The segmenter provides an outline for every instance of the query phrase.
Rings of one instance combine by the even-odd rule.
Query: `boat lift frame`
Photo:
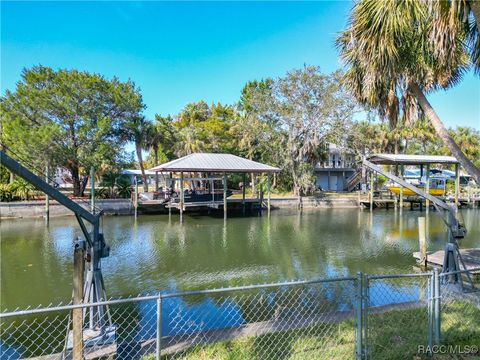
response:
[[[466,268],[459,250],[457,239],[464,238],[466,231],[464,226],[458,217],[458,208],[456,204],[452,206],[446,203],[440,199],[425,192],[401,178],[383,169],[379,166],[363,158],[361,163],[364,167],[381,174],[389,179],[410,190],[419,196],[431,201],[437,209],[442,209],[448,211],[448,220],[443,219],[448,230],[448,241],[445,247],[442,272],[445,273],[456,272],[460,271],[460,262],[465,270]],[[451,277],[453,277],[454,282],[459,282],[463,286],[461,274],[457,273]],[[472,278],[468,272],[466,272],[467,276],[472,287],[474,287]]]
[[[44,193],[48,196],[67,208],[74,213],[85,239],[76,241],[73,248],[85,250],[86,254],[83,260],[87,269],[85,281],[83,285],[83,303],[95,303],[106,299],[105,287],[101,267],[101,259],[109,256],[110,249],[106,244],[102,233],[100,233],[100,221],[103,211],[94,214],[84,208],[63,194],[58,190],[36,175],[9,156],[2,150],[0,150],[0,163],[13,173],[22,178]],[[105,313],[103,305],[89,307],[89,328],[103,334],[110,329],[112,325],[108,310]],[[91,226],[91,231],[88,230],[84,221],[88,222]],[[108,315],[109,326],[106,326],[105,315]],[[86,316],[86,312],[84,312],[84,319]]]

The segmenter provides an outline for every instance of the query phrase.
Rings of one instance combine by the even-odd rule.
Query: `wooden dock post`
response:
[[[426,218],[424,217],[419,217],[418,219],[419,239],[420,255],[420,259],[419,263],[421,267],[425,269],[427,266],[427,252],[426,231]]]
[[[134,176],[134,215],[136,219],[138,212],[138,181],[137,176]]]
[[[75,245],[74,252],[73,286],[73,305],[82,304],[83,300],[84,269],[85,246],[83,241],[77,241]],[[73,339],[73,347],[72,356],[73,360],[83,360],[83,308],[75,308],[73,311],[72,327]]]
[[[181,172],[180,175],[180,214],[180,222],[184,221],[183,220],[183,216],[184,200],[184,179],[183,172]]]
[[[244,216],[245,214],[245,206],[246,188],[246,173],[243,173],[243,179],[242,196],[242,212]]]
[[[373,172],[370,172],[370,190],[369,194],[370,200],[370,211],[374,210],[373,209],[373,183],[374,185],[373,178]]]
[[[455,164],[455,205],[458,206],[459,202],[459,192],[460,178],[459,167],[459,163]]]
[[[224,214],[224,218],[227,218],[227,178],[226,173],[224,173],[223,180],[223,200]]]
[[[49,195],[46,194],[45,197],[45,219],[48,224],[49,218]],[[47,163],[45,170],[45,180],[48,184],[50,183],[49,178],[49,167]]]
[[[267,201],[268,215],[270,215],[271,203],[271,175],[272,174],[268,173],[267,178],[267,188],[268,192],[267,197]]]
[[[429,194],[430,186],[430,164],[427,164],[426,167],[426,176],[425,191],[428,195]],[[429,213],[430,203],[429,199],[425,199],[426,212]]]
[[[403,211],[403,195],[404,189],[402,185],[400,187],[400,210]],[[404,166],[402,163],[401,168],[401,178],[403,181],[404,177]]]
[[[91,201],[91,211],[94,215],[95,213],[95,182],[94,178],[95,174],[95,170],[93,166],[92,165],[90,172],[91,190],[90,189]]]

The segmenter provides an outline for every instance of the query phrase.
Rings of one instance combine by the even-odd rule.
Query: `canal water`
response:
[[[180,225],[178,216],[156,215],[145,215],[137,217],[104,217],[102,226],[106,241],[111,247],[110,257],[101,260],[108,296],[120,297],[164,291],[180,291],[290,280],[354,275],[359,271],[371,274],[412,272],[416,264],[411,252],[418,251],[418,237],[417,218],[426,212],[410,211],[377,210],[372,212],[356,209],[316,209],[303,211],[289,210],[272,211],[272,216],[220,218],[188,215],[184,217],[184,223]],[[51,218],[47,227],[43,219],[26,219],[4,220],[0,221],[1,269],[1,310],[19,308],[70,301],[72,288],[72,241],[82,234],[74,217]],[[446,239],[446,233],[440,212],[430,211],[427,220],[428,250],[443,249]],[[460,243],[460,248],[480,247],[480,209],[462,210],[468,234]]]

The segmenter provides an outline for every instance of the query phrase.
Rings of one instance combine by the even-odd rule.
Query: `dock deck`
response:
[[[184,210],[191,208],[204,208],[223,209],[224,203],[223,199],[218,201],[193,202],[186,202],[183,204]],[[243,199],[238,199],[227,199],[227,205],[228,209],[233,209],[242,207],[243,203]],[[261,199],[255,198],[251,198],[249,199],[245,199],[245,206],[248,208],[257,207],[261,207]],[[165,206],[168,210],[168,208],[180,209],[180,202],[169,203],[165,204]]]
[[[480,248],[471,248],[467,249],[460,249],[460,253],[465,264],[467,270],[479,269],[480,267]],[[444,250],[439,250],[441,251],[427,252],[427,264],[434,266],[443,266],[444,254]],[[419,252],[414,252],[413,257],[420,261],[421,256]],[[480,275],[480,270],[475,271],[475,273]]]

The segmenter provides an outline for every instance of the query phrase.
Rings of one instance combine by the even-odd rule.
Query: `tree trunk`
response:
[[[73,166],[69,169],[70,171],[72,176],[73,190],[73,195],[77,197],[81,197],[83,195],[82,192],[81,182],[79,174],[79,169],[77,166]]]
[[[471,9],[474,16],[478,31],[480,32],[480,1],[476,0],[470,0],[469,3]]]
[[[480,184],[480,171],[465,155],[459,147],[454,141],[443,124],[426,98],[419,86],[415,83],[410,83],[409,88],[415,96],[420,106],[434,128],[436,132],[451,152],[454,157],[458,160],[460,164],[467,172],[470,175],[476,180],[477,184]]]
[[[144,192],[148,192],[148,187],[147,178],[145,172],[142,155],[142,150],[141,146],[139,142],[136,142],[135,147],[136,147],[136,151],[139,164],[142,175]]]

